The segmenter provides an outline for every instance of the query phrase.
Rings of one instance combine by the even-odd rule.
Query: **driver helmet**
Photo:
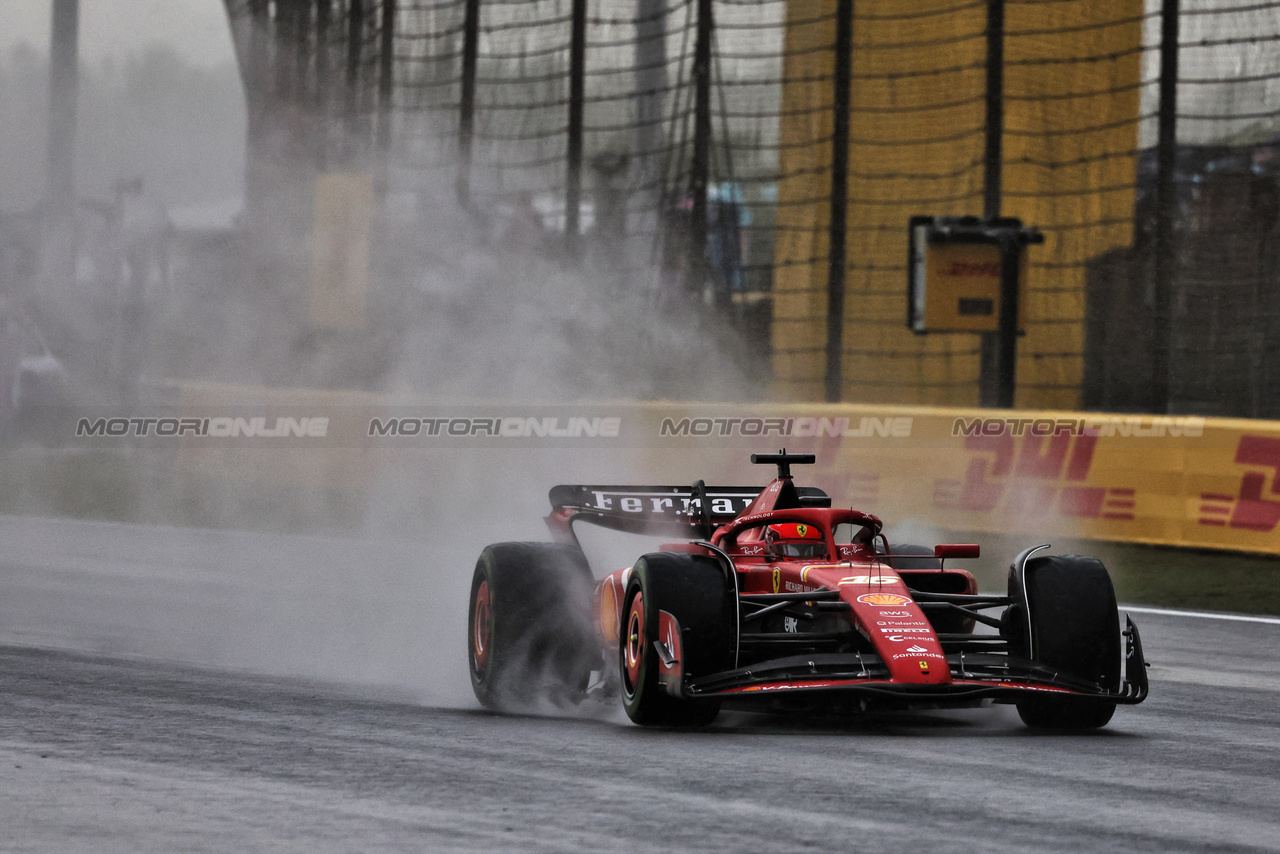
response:
[[[767,526],[765,533],[765,540],[769,553],[780,557],[793,558],[804,558],[825,557],[827,552],[826,544],[820,529],[813,525],[802,523],[784,523]]]

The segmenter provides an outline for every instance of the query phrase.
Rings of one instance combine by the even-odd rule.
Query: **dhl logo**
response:
[[[1085,434],[1073,435],[1065,431],[1052,435],[1014,435],[1007,427],[996,434],[969,435],[965,439],[965,449],[974,452],[963,479],[938,479],[934,481],[933,506],[976,512],[991,512],[1001,507],[1020,516],[1045,516],[1054,511],[1065,517],[1128,520],[1134,519],[1135,490],[1123,487],[1105,487],[1085,485],[1093,460],[1097,437]]]
[[[1247,435],[1242,435],[1238,444],[1234,461],[1238,464],[1259,467],[1270,471],[1249,471],[1242,475],[1237,496],[1202,492],[1201,497],[1199,524],[1266,532],[1274,531],[1280,521],[1280,500],[1269,500],[1264,494],[1280,497],[1280,439]],[[1270,490],[1265,489],[1268,476],[1271,480]]]

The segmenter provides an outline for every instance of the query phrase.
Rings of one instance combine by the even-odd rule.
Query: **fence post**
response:
[[[53,247],[47,251],[47,275],[64,285],[74,280],[75,254],[73,221],[76,207],[75,158],[78,88],[79,0],[53,0],[50,47],[49,108],[47,143],[46,214],[54,236]]]
[[[333,20],[333,9],[331,0],[316,0],[315,18],[316,54],[316,85],[314,93],[314,101],[322,121],[327,123],[329,119],[328,110],[330,91],[330,30]],[[328,154],[323,145],[318,144],[322,158]]]
[[[312,54],[312,15],[314,3],[309,0],[298,0],[294,13],[295,40],[293,44],[296,82],[294,100],[300,110],[310,105],[308,100],[312,90],[314,75],[311,68]]]
[[[379,100],[378,146],[384,152],[390,149],[392,118],[392,108],[394,61],[395,27],[397,7],[396,0],[382,0],[380,39],[378,100]]]
[[[983,219],[993,220],[1001,216],[1002,203],[1004,51],[1004,0],[988,0],[987,9],[984,174]],[[1007,372],[1001,362],[1005,353],[1000,332],[987,332],[980,335],[980,350],[979,405],[985,407],[1013,405],[1013,389],[1003,390],[1001,379]]]
[[[480,0],[466,0],[463,30],[462,71],[459,113],[459,160],[456,184],[456,193],[460,205],[465,208],[470,205],[470,178],[473,155],[473,143],[479,31]]]
[[[657,167],[662,140],[662,109],[665,80],[666,55],[665,30],[667,9],[665,0],[637,0],[636,18],[635,75],[638,95],[636,109],[636,126],[633,133],[632,152],[637,174],[645,185],[656,184],[659,171]],[[656,198],[662,194],[650,190],[649,194]]]
[[[1155,224],[1153,269],[1152,406],[1155,411],[1170,412],[1171,336],[1171,294],[1175,248],[1173,231],[1177,204],[1175,178],[1177,150],[1176,136],[1179,20],[1179,0],[1162,0],[1156,185],[1154,198],[1156,218]]]
[[[587,0],[573,0],[571,15],[570,68],[567,140],[567,168],[565,190],[565,250],[571,261],[580,258],[580,220],[585,84],[585,37]]]
[[[708,275],[708,242],[707,201],[710,165],[710,150],[712,125],[711,106],[711,46],[714,29],[712,0],[697,0],[697,22],[692,75],[695,94],[694,136],[690,170],[690,191],[692,199],[688,266],[689,278],[686,285],[691,294],[700,295],[706,287]]]
[[[842,397],[844,309],[846,280],[848,176],[850,137],[853,7],[854,0],[837,0],[832,116],[833,121],[829,228],[827,326],[825,384],[825,401],[838,402]]]
[[[359,133],[361,92],[360,84],[364,25],[364,0],[350,0],[348,16],[345,107],[346,133],[345,147],[348,161],[352,159]]]

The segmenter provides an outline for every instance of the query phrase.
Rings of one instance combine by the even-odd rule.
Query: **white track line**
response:
[[[1120,610],[1149,614],[1243,622],[1247,622],[1280,625],[1280,617],[1266,617],[1223,613],[1191,611],[1120,605]]]

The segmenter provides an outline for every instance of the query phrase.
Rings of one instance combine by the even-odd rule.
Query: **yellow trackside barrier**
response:
[[[1280,422],[1187,417],[1136,416],[1054,411],[1016,411],[851,405],[774,405],[767,407],[653,405],[644,409],[642,433],[661,439],[651,452],[654,465],[671,462],[672,454],[701,446],[696,476],[743,478],[745,452],[786,446],[788,451],[817,453],[817,466],[797,468],[797,477],[826,489],[836,502],[879,514],[890,525],[913,519],[943,528],[1050,537],[1062,536],[1166,545],[1280,553]],[[729,469],[703,474],[709,462],[717,468],[731,462]]]
[[[328,439],[264,450],[183,441],[179,457],[184,467],[227,479],[324,487],[348,502],[363,502],[376,484],[398,479],[427,484],[451,466],[482,473],[498,459],[507,484],[518,461],[520,494],[543,495],[554,477],[612,482],[764,484],[771,470],[749,465],[748,454],[779,450],[816,453],[817,465],[795,468],[798,481],[823,487],[837,504],[876,513],[891,527],[912,520],[942,528],[1045,537],[1069,537],[1280,554],[1280,422],[1191,417],[846,404],[585,403],[568,406],[444,405],[428,399],[405,400],[358,392],[260,389],[191,384],[179,387],[173,402],[214,415],[269,405],[330,418]],[[389,420],[398,415],[452,419],[451,426],[507,419],[507,428],[555,418],[557,427],[608,421],[610,428],[565,435],[486,429],[466,435],[371,435],[370,418]]]

